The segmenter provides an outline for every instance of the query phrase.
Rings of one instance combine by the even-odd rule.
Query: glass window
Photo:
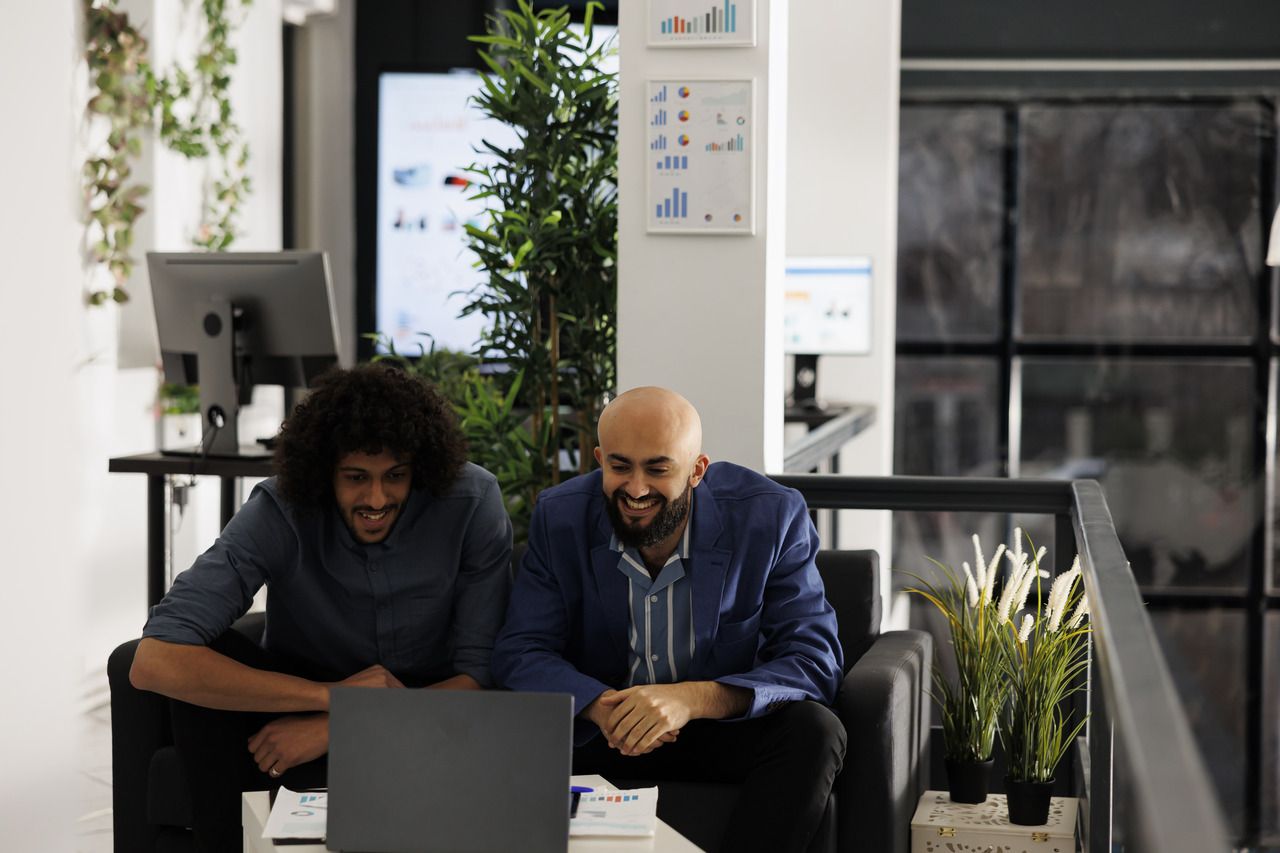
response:
[[[900,114],[898,231],[898,282],[897,335],[901,340],[993,340],[1000,330],[999,300],[1004,200],[1004,111],[995,107],[902,107]]]
[[[1019,109],[1019,207],[1016,250],[1021,334],[1028,339],[1155,341],[1249,340],[1256,330],[1256,287],[1262,263],[1259,191],[1263,140],[1271,137],[1263,107],[1255,103],[1216,105],[1114,105],[1026,106]]]
[[[1231,835],[1242,837],[1244,832],[1245,774],[1245,616],[1238,610],[1212,608],[1201,610],[1149,610],[1155,632],[1226,817]]]
[[[1253,369],[1248,361],[1188,360],[1184,361],[1026,358],[1022,366],[1021,421],[1021,475],[1097,479],[1102,485],[1125,551],[1141,586],[1243,589],[1247,583],[1255,527],[1260,521],[1253,491],[1262,481],[1254,474]]]
[[[1262,788],[1261,835],[1265,846],[1280,846],[1280,613],[1270,611],[1266,617],[1265,666],[1265,703],[1263,709]]]

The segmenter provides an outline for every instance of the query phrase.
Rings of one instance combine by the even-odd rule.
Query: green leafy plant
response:
[[[1055,578],[1047,599],[1042,594],[1040,563],[1041,552],[1010,576],[1008,602],[1003,597],[997,616],[1001,625],[1001,660],[1003,673],[1009,684],[1009,700],[999,729],[1011,781],[1048,783],[1053,780],[1056,767],[1085,724],[1086,718],[1073,723],[1069,698],[1084,689],[1083,675],[1088,664],[1088,602],[1081,577],[1078,556],[1071,569]],[[1033,578],[1036,586],[1035,607],[1018,621],[1015,616],[1025,605]]]
[[[963,562],[963,577],[945,564],[930,559],[942,574],[938,584],[914,575],[920,586],[907,589],[934,605],[947,621],[958,674],[956,683],[949,682],[939,667],[934,670],[934,698],[941,708],[945,756],[957,762],[981,763],[991,759],[1001,711],[1005,704],[1007,693],[1001,648],[1003,638],[998,619],[998,606],[993,600],[997,570],[1006,546],[999,545],[990,563],[985,560],[978,535],[973,535],[976,570]]]
[[[89,242],[87,252],[92,262],[103,265],[111,275],[112,289],[96,291],[89,296],[90,304],[100,304],[109,299],[122,303],[129,298],[125,286],[135,264],[130,252],[133,240],[133,225],[144,210],[140,202],[149,189],[132,181],[132,160],[142,152],[142,132],[149,124],[152,111],[154,78],[149,66],[147,42],[111,0],[100,4],[84,0],[85,24],[85,58],[88,66],[91,95],[86,110],[108,121],[108,134],[102,146],[88,156],[83,168],[84,201],[90,223],[96,226],[96,238]]]
[[[87,157],[83,170],[85,207],[90,229],[87,253],[92,262],[103,265],[111,275],[112,289],[89,293],[89,304],[129,300],[126,284],[136,262],[130,253],[135,222],[145,209],[140,202],[150,188],[132,180],[132,161],[141,154],[144,134],[158,123],[158,139],[188,158],[218,157],[214,176],[205,188],[201,224],[192,238],[193,246],[213,251],[227,249],[235,239],[238,210],[251,188],[246,171],[249,153],[233,114],[229,97],[230,71],[237,57],[228,39],[236,24],[231,23],[227,0],[201,0],[204,30],[191,71],[178,66],[166,75],[157,75],[148,57],[148,44],[114,0],[83,0],[90,93],[87,111],[108,121],[107,139]],[[242,10],[253,0],[237,0]]]
[[[520,142],[509,150],[485,141],[493,163],[472,166],[478,198],[486,201],[486,225],[466,225],[470,245],[486,275],[462,313],[480,312],[489,323],[480,345],[486,359],[508,365],[510,372],[496,379],[505,400],[513,394],[511,410],[527,414],[532,474],[520,503],[531,507],[539,490],[560,480],[562,449],[576,462],[576,472],[588,471],[600,412],[615,383],[615,338],[617,214],[617,79],[602,67],[613,47],[592,40],[592,17],[600,3],[587,4],[583,35],[572,31],[567,9],[535,11],[527,0],[518,0],[517,7],[490,18],[486,34],[473,37],[487,70],[475,105],[487,116],[513,127]]]
[[[198,386],[173,383],[161,383],[158,394],[158,407],[161,415],[174,415],[200,413]]]

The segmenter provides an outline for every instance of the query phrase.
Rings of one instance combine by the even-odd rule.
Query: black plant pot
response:
[[[1010,823],[1027,826],[1038,826],[1047,824],[1053,785],[1053,780],[1045,782],[1018,781],[1005,777],[1005,785]]]
[[[994,763],[994,758],[983,762],[977,762],[948,758],[945,761],[951,801],[960,803],[979,804],[985,802],[989,791],[990,774]]]

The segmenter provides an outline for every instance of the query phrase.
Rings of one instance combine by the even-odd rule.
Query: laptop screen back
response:
[[[530,853],[562,853],[567,849],[569,812],[568,789],[571,762],[572,698],[563,694],[345,688],[332,691],[330,721],[328,847],[332,850],[390,853],[482,853],[518,850]]]

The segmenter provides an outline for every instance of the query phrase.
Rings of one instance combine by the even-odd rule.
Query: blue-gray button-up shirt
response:
[[[338,680],[377,663],[383,665],[407,685],[425,685],[460,673],[489,686],[489,658],[509,596],[512,529],[494,476],[469,462],[447,493],[439,496],[413,489],[391,533],[379,544],[356,542],[332,501],[319,508],[295,508],[278,493],[274,478],[261,483],[223,531],[216,543],[179,576],[162,601],[152,608],[142,636],[180,644],[207,645],[247,611],[259,587],[268,586],[263,646],[313,679]]]
[[[621,553],[617,567],[628,580],[628,603],[630,616],[628,686],[671,683],[686,680],[695,647],[692,618],[692,592],[686,569],[692,524],[688,523],[679,545],[655,577],[651,577],[638,551],[624,547],[614,535],[610,547]]]

